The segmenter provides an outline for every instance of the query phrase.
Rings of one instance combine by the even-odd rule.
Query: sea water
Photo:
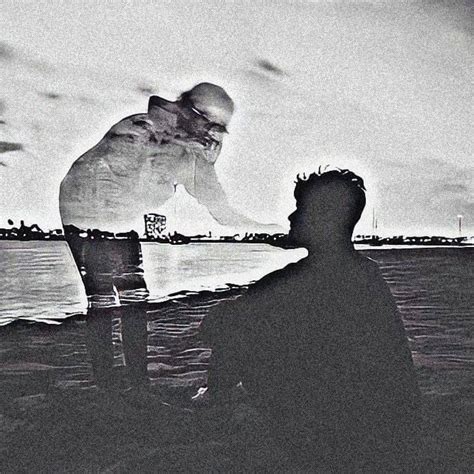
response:
[[[221,289],[231,285],[244,285],[256,280],[275,270],[304,257],[307,253],[304,249],[286,250],[263,244],[196,243],[185,245],[174,245],[154,243],[142,243],[142,250],[145,281],[150,292],[149,303],[164,301],[171,295],[180,292],[190,292]],[[87,307],[87,300],[80,276],[66,242],[58,241],[0,241],[0,285],[2,292],[0,303],[0,326],[19,319],[53,324],[73,314],[84,313]]]
[[[396,301],[404,322],[422,389],[426,393],[468,395],[473,364],[473,269],[474,248],[425,248],[364,249],[363,254],[377,261]],[[262,244],[193,244],[177,246],[163,244],[145,243],[143,247],[144,271],[152,302],[176,300],[176,291],[188,295],[201,290],[217,290],[233,285],[242,285],[258,279],[272,271],[304,257],[307,253],[303,249],[285,250]],[[0,245],[0,285],[2,292],[0,303],[0,324],[4,325],[19,319],[57,325],[71,315],[86,312],[86,296],[71,254],[65,242],[24,242],[2,241]],[[163,375],[164,366],[171,380],[184,381],[187,376],[202,378],[204,373],[190,374],[210,355],[205,348],[194,346],[187,336],[194,331],[208,308],[209,294],[201,301],[198,293],[190,302],[176,305],[151,311],[148,327],[149,337],[149,349],[153,354],[149,366],[151,373],[155,369]],[[70,326],[59,332],[48,333],[47,338],[55,357],[62,354],[61,359],[65,361],[74,354],[72,367],[77,367],[68,376],[63,368],[60,379],[75,383],[93,383],[83,343],[83,328]],[[40,342],[27,339],[33,351],[40,350],[44,353],[46,340],[44,334]],[[114,345],[120,346],[120,331],[117,325]],[[7,338],[3,342],[6,350],[14,343]],[[216,300],[223,297],[216,294]]]

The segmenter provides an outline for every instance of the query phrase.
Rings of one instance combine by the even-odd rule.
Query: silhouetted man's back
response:
[[[290,237],[297,244],[309,248],[309,257],[267,276],[251,287],[246,295],[234,302],[219,306],[203,323],[203,333],[213,349],[209,379],[209,391],[222,392],[241,381],[262,411],[267,414],[276,436],[302,466],[310,468],[322,462],[340,468],[389,467],[406,450],[417,415],[419,399],[412,361],[401,319],[389,290],[374,262],[358,254],[352,247],[350,237],[365,202],[361,180],[351,173],[332,172],[313,176],[297,185],[297,211],[290,217],[291,225]]]

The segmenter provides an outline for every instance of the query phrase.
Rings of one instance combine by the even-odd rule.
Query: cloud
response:
[[[61,94],[60,94],[53,92],[41,92],[38,94],[46,98],[54,100],[59,99],[62,97]]]
[[[0,61],[8,61],[12,59],[13,57],[13,49],[7,44],[3,42],[0,42]]]
[[[274,83],[281,80],[287,76],[288,76],[288,73],[274,63],[268,60],[263,58],[259,58],[252,63],[252,69],[244,68],[243,72],[251,77],[252,81],[259,80],[263,80],[268,83],[269,82]]]
[[[20,143],[16,143],[0,141],[0,153],[4,153],[8,152],[13,151],[23,150],[23,145]]]
[[[440,192],[458,194],[466,192],[470,191],[469,190],[467,186],[462,184],[454,183],[449,183],[447,184],[439,185],[437,190]]]
[[[144,95],[147,97],[154,94],[158,94],[158,90],[157,88],[150,85],[146,85],[145,84],[138,86],[136,89],[139,93]]]
[[[256,63],[258,67],[267,72],[280,76],[282,76],[286,74],[284,71],[273,63],[268,60],[264,59],[259,59]]]
[[[470,217],[474,215],[474,201],[470,202],[462,199],[455,199],[451,201],[451,203],[454,210],[455,208],[458,212],[466,217]]]

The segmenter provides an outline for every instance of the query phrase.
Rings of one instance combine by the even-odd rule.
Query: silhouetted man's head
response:
[[[365,189],[363,179],[348,170],[334,170],[322,173],[313,173],[307,178],[302,179],[298,176],[294,193],[297,210],[289,216],[290,224],[289,238],[294,244],[306,247],[310,249],[332,243],[337,243],[350,240],[354,228],[360,217],[365,206]]]

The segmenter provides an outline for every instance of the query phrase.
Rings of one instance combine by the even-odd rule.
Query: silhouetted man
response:
[[[267,276],[252,286],[246,294],[235,301],[220,305],[202,322],[202,333],[212,349],[208,386],[210,400],[225,400],[230,390],[240,382],[268,419],[274,435],[300,468],[312,470],[317,467],[340,470],[386,470],[400,465],[412,440],[418,417],[419,397],[412,359],[403,325],[392,296],[375,263],[354,250],[351,240],[352,233],[365,205],[365,191],[362,179],[347,170],[310,175],[308,179],[298,179],[295,189],[296,211],[290,215],[290,241],[309,250],[308,257]]]

